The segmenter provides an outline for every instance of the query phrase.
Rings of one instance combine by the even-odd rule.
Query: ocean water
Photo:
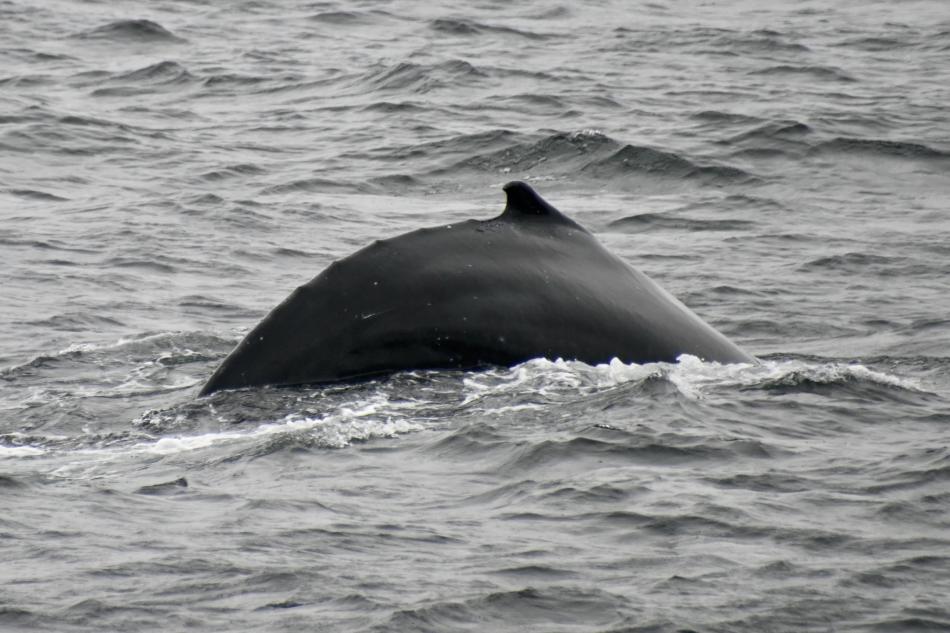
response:
[[[0,610],[1,631],[895,631],[950,631],[950,91],[950,4],[932,1],[559,3],[251,0],[0,0]],[[478,373],[408,372],[364,384],[195,394],[233,345],[292,289],[371,240],[462,219],[493,217],[503,208],[502,184],[521,178],[763,362],[726,367],[685,356],[676,364],[590,366],[546,359]]]

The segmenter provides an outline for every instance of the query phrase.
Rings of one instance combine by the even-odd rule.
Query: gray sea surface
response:
[[[514,631],[575,632],[950,631],[950,2],[932,1],[462,2],[251,0],[0,0],[0,631]],[[621,257],[659,282],[763,363],[723,366],[686,356],[676,364],[601,365],[543,359],[483,372],[408,372],[361,384],[223,392],[199,399],[196,392],[238,340],[294,288],[373,239],[501,212],[505,181],[524,179]]]

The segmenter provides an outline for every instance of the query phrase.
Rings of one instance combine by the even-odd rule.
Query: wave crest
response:
[[[563,175],[580,173],[598,179],[620,179],[632,177],[657,178],[661,179],[742,182],[753,180],[753,176],[744,170],[727,165],[701,164],[676,153],[643,146],[622,144],[595,129],[571,133],[555,133],[537,140],[518,142],[503,149],[471,157],[453,165],[450,171],[461,169],[508,173],[522,173],[539,170],[546,175]]]
[[[114,21],[81,33],[77,37],[84,39],[100,39],[129,42],[181,42],[185,41],[168,30],[160,24],[147,19],[130,19]]]

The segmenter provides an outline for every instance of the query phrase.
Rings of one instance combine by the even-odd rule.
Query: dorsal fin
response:
[[[507,199],[506,206],[500,219],[512,220],[533,219],[543,219],[547,221],[569,224],[573,226],[578,226],[575,222],[563,214],[547,202],[533,189],[526,183],[519,181],[512,181],[503,186]]]

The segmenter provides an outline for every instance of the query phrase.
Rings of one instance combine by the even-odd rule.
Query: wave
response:
[[[693,119],[719,124],[757,124],[762,122],[761,118],[744,114],[714,110],[702,110],[691,115]]]
[[[343,191],[352,192],[361,190],[359,185],[336,179],[317,177],[311,177],[268,186],[261,191],[261,195],[278,195],[291,194],[301,192],[323,193],[331,191]]]
[[[622,179],[628,177],[643,177],[684,180],[700,180],[706,182],[746,182],[755,178],[746,171],[730,166],[700,164],[675,153],[642,146],[622,144],[598,131],[589,130],[572,133],[559,132],[534,140],[517,142],[501,149],[467,158],[442,171],[470,170],[520,174],[537,171],[546,175],[582,174],[599,179]]]
[[[128,19],[115,21],[80,33],[75,36],[80,39],[99,39],[123,42],[184,42],[185,40],[175,35],[160,24],[147,19]]]
[[[931,508],[936,507],[944,493],[946,482],[950,480],[950,450],[941,446],[927,446],[916,451],[903,455],[892,463],[875,469],[873,483],[867,483],[860,486],[861,491],[871,495],[878,495],[900,491],[926,491],[930,489],[937,494],[923,500],[910,498],[894,499],[888,503],[879,505],[875,513],[879,519],[888,520],[898,518],[902,521],[913,521],[918,524],[931,526],[938,531],[946,527],[940,519],[934,515]]]
[[[899,402],[908,397],[930,398],[934,394],[916,379],[868,367],[856,362],[827,361],[818,357],[799,360],[778,360],[764,359],[754,364],[730,364],[708,363],[689,355],[683,355],[674,363],[625,364],[615,358],[609,363],[593,366],[577,361],[535,359],[510,369],[500,369],[470,374],[463,378],[467,396],[464,404],[468,409],[489,412],[495,403],[539,406],[544,408],[598,395],[609,394],[619,388],[628,397],[638,392],[656,394],[676,394],[690,400],[702,401],[708,396],[756,391],[793,393],[814,391],[818,385],[829,395],[863,393],[875,399],[890,399]],[[876,363],[891,365],[886,359],[872,359]],[[893,366],[899,368],[906,360]]]
[[[325,416],[310,417],[293,414],[278,422],[261,424],[250,430],[224,431],[190,435],[165,436],[151,442],[140,442],[120,450],[124,452],[166,455],[194,451],[231,444],[242,454],[258,457],[280,451],[305,448],[338,449],[346,447],[355,442],[363,442],[375,438],[390,437],[422,430],[422,426],[410,420],[380,414],[380,409],[387,403],[383,397],[375,401],[364,402],[360,408],[348,409]]]
[[[899,50],[917,45],[913,42],[892,37],[880,36],[864,37],[850,38],[839,42],[833,45],[839,47],[852,48],[863,51],[874,52],[881,52]]]
[[[416,113],[431,112],[431,106],[409,101],[396,102],[384,101],[375,102],[362,107],[365,112],[379,112],[387,114]]]
[[[544,163],[548,169],[580,167],[606,148],[612,148],[618,145],[616,141],[596,131],[584,131],[575,133],[557,133],[532,141],[520,141],[489,153],[472,156],[452,166],[451,170],[460,169],[474,169],[480,171],[496,172],[527,171]]]
[[[736,145],[742,148],[730,155],[734,157],[740,156],[787,155],[796,158],[803,155],[839,154],[861,156],[868,155],[887,158],[945,161],[950,158],[950,151],[933,147],[919,142],[869,138],[835,137],[828,140],[820,138],[816,129],[804,122],[790,119],[761,122],[756,120],[751,127],[715,142],[720,145]],[[855,123],[866,126],[880,123],[879,118],[867,121],[860,120]],[[740,120],[730,121],[727,117],[726,121],[739,125]]]
[[[371,13],[352,11],[338,10],[336,11],[325,11],[311,15],[307,19],[310,21],[326,24],[342,26],[347,25],[357,25],[372,24],[374,21]]]
[[[0,78],[0,87],[11,90],[54,85],[57,83],[55,77],[50,75],[32,74],[26,74]]]
[[[622,40],[624,49],[666,53],[672,49],[686,50],[691,54],[704,56],[737,57],[771,60],[785,60],[802,57],[813,52],[812,48],[801,42],[796,32],[783,33],[770,29],[741,30],[706,26],[685,28],[646,28],[634,29],[626,27],[618,27],[613,30]]]
[[[736,167],[721,165],[700,165],[677,154],[642,146],[626,145],[609,156],[592,161],[583,167],[582,171],[600,178],[612,178],[634,174],[644,174],[681,179],[698,179],[707,182],[729,182],[733,183],[750,181],[755,178],[749,173]]]
[[[842,69],[830,66],[812,65],[801,65],[781,64],[758,70],[750,71],[750,75],[809,78],[821,80],[848,83],[852,83],[858,81],[855,77]]]
[[[484,32],[484,27],[473,21],[462,19],[440,18],[431,21],[429,24],[431,30],[441,33],[446,33],[452,35],[476,35]]]
[[[18,197],[47,202],[56,202],[67,201],[70,199],[52,193],[31,189],[6,189],[5,192]]]
[[[880,139],[865,139],[845,137],[839,137],[816,145],[812,151],[818,153],[829,152],[851,154],[867,154],[890,158],[930,159],[943,160],[950,159],[950,151],[940,150],[921,143]]]
[[[869,625],[868,630],[883,633],[891,633],[897,631],[908,633],[935,633],[947,630],[950,626],[950,617],[940,612],[929,612],[921,610],[921,615],[908,615],[907,617],[887,618],[879,620]],[[909,582],[917,581],[915,578]]]
[[[628,420],[629,406],[661,406],[674,417],[683,414],[685,420],[704,419],[711,408],[754,406],[759,393],[772,399],[804,394],[905,404],[933,401],[933,396],[912,379],[853,363],[828,362],[820,359],[764,360],[759,364],[719,365],[683,355],[677,363],[625,364],[616,360],[596,367],[573,361],[533,360],[510,369],[500,368],[477,373],[425,371],[408,372],[358,385],[335,385],[305,389],[255,389],[220,393],[204,400],[185,399],[168,407],[140,411],[131,425],[80,432],[61,423],[41,432],[0,435],[0,460],[47,460],[60,465],[67,454],[70,465],[58,467],[57,477],[88,477],[107,468],[157,458],[169,464],[251,459],[282,452],[344,449],[358,443],[445,428],[450,429],[421,449],[431,457],[530,478],[614,465],[625,468],[632,464],[679,467],[744,459],[769,459],[783,454],[783,446],[723,429],[720,434],[658,433]],[[150,336],[104,344],[76,345],[0,374],[7,385],[40,384],[48,391],[33,391],[30,411],[70,410],[70,398],[88,398],[92,401],[145,393],[143,385],[154,387],[153,371],[162,379],[166,372],[208,365],[232,348],[234,341],[195,333],[158,333]],[[625,492],[605,488],[588,489],[561,486],[544,491],[555,504],[570,500],[606,503]],[[757,480],[720,481],[716,485],[794,490],[796,482]],[[469,500],[477,504],[507,504],[525,492],[515,488],[485,492],[485,498]],[[107,385],[85,384],[72,396],[65,394],[85,368],[110,377]],[[188,494],[187,486],[174,479],[140,490],[141,494]],[[601,423],[579,427],[592,410],[607,411],[628,411],[611,425]],[[132,376],[127,375],[131,357],[144,360]],[[40,377],[36,373],[68,377],[65,383]],[[192,389],[197,381],[175,384],[174,390]],[[79,413],[78,417],[85,425],[90,413]]]
[[[487,34],[509,35],[532,40],[541,40],[548,39],[552,36],[506,26],[486,24],[472,20],[460,18],[439,18],[429,22],[429,28],[437,33],[456,36],[473,36]]]
[[[829,272],[841,274],[858,275],[868,278],[894,278],[943,279],[950,271],[950,267],[945,260],[935,260],[924,257],[904,257],[886,256],[856,252],[849,252],[813,259],[798,268],[804,272]]]
[[[225,88],[253,86],[267,82],[278,81],[283,83],[299,81],[304,78],[299,75],[292,75],[288,77],[276,77],[268,75],[255,75],[236,73],[219,73],[204,77],[201,81],[202,85],[208,88]]]
[[[31,421],[45,425],[49,420],[43,416],[48,407],[57,412],[56,420],[68,430],[74,422],[83,422],[83,405],[89,398],[112,399],[126,399],[130,396],[175,391],[194,386],[196,379],[188,375],[192,366],[209,363],[215,350],[228,351],[235,342],[195,332],[163,332],[136,336],[103,343],[76,343],[58,351],[39,354],[28,359],[0,369],[0,380],[7,386],[7,393],[0,400],[0,406],[24,411],[24,425]],[[124,325],[112,319],[84,313],[66,313],[43,320],[49,325],[64,331],[88,332],[99,329],[108,331],[118,329]]]
[[[743,231],[755,226],[755,222],[746,220],[734,219],[715,219],[711,220],[694,218],[690,218],[660,213],[644,213],[619,219],[608,223],[610,228],[625,230],[633,230],[640,232],[653,229],[664,230],[705,231]]]
[[[118,328],[124,325],[119,319],[105,315],[93,314],[83,311],[69,311],[55,314],[46,318],[26,321],[28,325],[68,332],[82,332],[100,330],[110,330]]]
[[[452,174],[456,165],[465,163],[473,155],[499,151],[523,136],[506,129],[494,129],[482,132],[459,135],[444,139],[422,143],[409,145],[381,146],[362,152],[352,154],[349,158],[366,159],[376,162],[395,163],[401,167],[408,163],[416,164],[431,163],[438,165],[452,165],[452,167],[436,167],[430,171],[428,175],[443,175]],[[423,180],[425,172],[416,175],[392,174],[375,177],[379,179],[397,178],[396,184],[401,187],[409,183],[404,178]],[[389,105],[376,104],[368,107],[377,107],[388,108]]]
[[[167,82],[172,81],[176,82],[185,80],[192,79],[193,75],[183,66],[177,62],[166,60],[131,71],[126,72],[119,74],[114,77],[117,80],[130,81]]]
[[[239,178],[244,178],[248,176],[255,176],[264,174],[266,171],[263,167],[250,163],[237,163],[202,173],[199,177],[204,180],[214,182]]]
[[[723,206],[732,209],[743,209],[761,212],[765,210],[785,213],[789,211],[788,207],[775,198],[759,195],[735,194],[729,194],[723,200]]]
[[[748,32],[731,32],[714,37],[712,42],[731,52],[743,51],[752,54],[781,52],[786,53],[806,53],[811,52],[811,48],[799,42],[790,40],[790,36],[770,29],[759,29]]]
[[[461,58],[451,58],[435,63],[423,63],[405,60],[392,64],[376,63],[366,71],[336,76],[331,79],[301,85],[319,85],[333,82],[345,93],[364,94],[383,97],[382,103],[393,103],[384,96],[391,94],[428,96],[432,92],[454,89],[461,85],[474,89],[484,84],[508,80],[520,80],[523,85],[531,80],[544,81],[557,81],[557,76],[544,72],[524,68],[516,64],[476,64]],[[494,96],[490,98],[467,101],[456,106],[461,110],[481,111],[488,109],[498,109],[505,111],[505,96]],[[438,105],[430,102],[422,102],[415,105],[431,113],[439,112]],[[449,116],[457,116],[458,110],[452,112],[446,111]],[[313,100],[309,96],[305,98],[309,104]],[[401,103],[408,103],[404,97]],[[351,106],[339,106],[346,109]]]
[[[88,255],[94,255],[99,254],[98,250],[80,247],[55,239],[42,240],[14,238],[8,238],[0,236],[0,245],[19,248],[23,248],[31,250],[50,251],[61,253],[74,253]]]
[[[489,410],[493,403],[504,399],[503,393],[534,393],[532,401],[546,408],[558,402],[570,402],[579,397],[609,396],[617,388],[628,398],[639,392],[644,395],[672,394],[700,402],[709,397],[722,397],[728,393],[764,391],[771,394],[788,395],[799,393],[812,393],[838,397],[860,396],[879,401],[886,400],[901,403],[911,400],[928,402],[934,395],[916,380],[869,368],[857,363],[810,363],[799,361],[764,361],[756,365],[720,365],[716,363],[705,363],[693,357],[684,356],[675,364],[626,365],[617,360],[595,367],[572,361],[533,360],[513,370],[505,377],[492,372],[466,378],[466,385],[474,398]]]
[[[17,446],[19,445],[0,444],[0,458],[9,458],[34,457],[42,455],[46,452],[44,449],[31,445]],[[9,438],[0,438],[0,441],[5,441],[10,442]],[[4,486],[7,487],[13,487],[13,483]]]
[[[369,178],[366,182],[369,188],[375,188],[382,192],[389,194],[401,191],[417,190],[424,187],[423,181],[413,176],[406,174],[392,174],[390,175]]]
[[[189,70],[177,62],[166,60],[137,69],[113,74],[104,80],[111,85],[95,88],[90,95],[97,97],[116,97],[152,94],[159,90],[165,90],[194,85],[198,79]]]
[[[222,452],[232,459],[238,456],[259,457],[276,452],[305,449],[341,449],[354,443],[421,431],[425,426],[398,411],[412,405],[391,402],[385,393],[377,392],[365,400],[325,414],[284,413],[276,422],[243,419],[244,425],[235,427],[233,418],[224,420],[225,428],[199,432],[181,432],[183,426],[203,420],[207,422],[208,402],[192,402],[167,410],[147,411],[133,422],[134,429],[115,432],[91,432],[78,435],[32,435],[12,434],[0,435],[0,458],[34,458],[67,454],[75,460],[71,467],[58,469],[61,477],[71,470],[81,473],[119,461],[134,461],[148,455],[164,457],[208,451],[211,459],[220,460]],[[153,491],[142,494],[162,494],[187,485],[176,480],[158,485]],[[247,416],[249,400],[239,398]]]
[[[906,257],[891,257],[873,254],[856,252],[847,253],[821,257],[807,262],[800,267],[800,271],[819,270],[833,270],[849,274],[858,273],[865,275],[875,270],[878,274],[884,273],[896,266],[908,262]]]
[[[814,488],[814,482],[807,478],[786,473],[769,471],[751,474],[746,473],[706,478],[710,482],[719,487],[775,493],[797,493],[808,492]]]
[[[78,156],[101,155],[116,152],[134,152],[143,139],[165,138],[162,132],[89,115],[65,114],[43,110],[43,117],[33,124],[21,126],[12,130],[4,136],[3,147],[9,151],[30,152],[48,152],[55,155],[61,154]],[[60,177],[60,182],[72,185],[89,183],[85,180],[77,177]]]
[[[561,95],[530,93],[522,93],[494,99],[493,103],[496,107],[513,112],[523,112],[527,114],[536,114],[544,112],[554,116],[563,117],[571,116],[575,111],[571,110],[565,99]]]
[[[0,475],[0,489],[7,489],[5,490],[27,488],[29,484],[17,478],[7,475]]]
[[[797,120],[777,120],[755,125],[754,127],[730,137],[724,142],[728,144],[752,141],[799,141],[801,137],[810,135],[814,130],[808,125]]]
[[[933,398],[934,394],[917,380],[873,369],[858,363],[830,363],[812,364],[796,361],[781,362],[767,361],[762,371],[755,379],[744,383],[740,388],[744,390],[761,390],[776,394],[811,394],[838,397],[856,396],[871,400],[904,403],[910,400],[922,402]]]
[[[507,461],[494,467],[506,476],[524,476],[529,473],[536,478],[543,472],[562,470],[569,464],[574,468],[584,469],[584,464],[599,468],[632,464],[644,464],[670,466],[700,463],[705,461],[726,459],[735,454],[734,446],[728,447],[716,446],[710,443],[691,445],[677,445],[671,442],[646,441],[641,437],[615,429],[612,434],[618,437],[607,439],[580,436],[562,440],[543,440],[534,442],[528,447],[521,449]],[[760,449],[761,456],[768,456],[768,451]]]
[[[460,59],[455,59],[433,64],[421,64],[410,62],[402,62],[392,66],[383,66],[375,69],[359,78],[355,85],[368,87],[375,91],[398,92],[406,91],[418,94],[424,94],[462,82],[476,81],[487,76],[485,72],[468,62]]]
[[[473,596],[462,601],[438,600],[424,606],[397,610],[384,622],[371,629],[380,633],[384,631],[416,631],[423,633],[474,628],[484,630],[547,630],[551,629],[606,630],[626,623],[619,607],[617,596],[602,590],[552,584],[539,589],[531,588],[497,591]]]

